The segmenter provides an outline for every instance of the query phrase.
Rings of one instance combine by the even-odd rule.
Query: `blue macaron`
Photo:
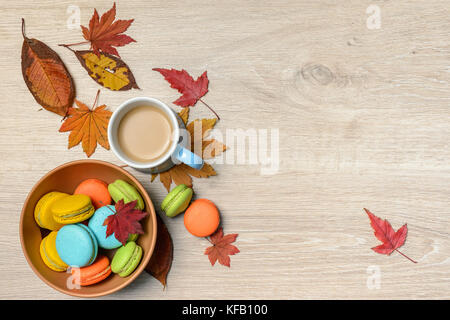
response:
[[[96,237],[88,227],[79,223],[77,224],[71,224],[63,226],[58,232],[56,239],[56,249],[60,258],[68,265],[74,267],[83,267],[92,264],[96,259],[98,251],[98,245]]]
[[[122,246],[122,243],[116,239],[114,233],[107,237],[106,235],[107,227],[103,225],[106,218],[111,215],[115,214],[116,211],[114,205],[107,205],[109,206],[104,206],[96,210],[94,214],[89,221],[88,225],[91,230],[94,233],[100,247],[106,249],[114,249]]]

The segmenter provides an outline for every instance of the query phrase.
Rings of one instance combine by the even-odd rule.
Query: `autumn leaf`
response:
[[[175,101],[173,103],[182,107],[194,106],[200,98],[204,96],[208,91],[208,87],[209,81],[207,77],[207,70],[200,76],[195,80],[190,76],[186,70],[182,70],[158,68],[153,68],[153,70],[159,72],[164,76],[165,80],[169,82],[172,88],[176,89],[183,95]]]
[[[394,250],[414,263],[418,263],[399,251],[398,248],[402,246],[406,240],[407,232],[407,225],[405,224],[395,232],[390,223],[386,220],[382,220],[382,219],[376,216],[367,209],[364,209],[370,220],[376,238],[383,243],[371,249],[380,254],[390,255]]]
[[[200,76],[195,81],[193,78],[186,70],[182,69],[182,70],[158,68],[153,68],[153,70],[159,72],[164,76],[165,80],[169,82],[171,87],[178,90],[178,92],[182,94],[178,99],[173,102],[175,104],[185,108],[186,107],[193,106],[199,101],[203,103],[206,106],[215,114],[218,119],[220,119],[216,112],[207,104],[203,101],[201,99],[208,91],[209,82],[206,71]]]
[[[217,119],[205,119],[199,120],[197,119],[187,125],[187,130],[190,134],[191,138],[191,150],[199,155],[204,159],[210,159],[223,153],[228,148],[224,144],[214,139],[204,140],[215,125]],[[192,177],[199,178],[207,178],[217,174],[211,165],[205,162],[203,166],[200,170],[195,169],[183,163],[174,166],[170,169],[164,172],[157,174],[152,174],[151,182],[153,182],[159,174],[160,181],[169,193],[172,182],[177,185],[182,184],[192,187]],[[186,125],[189,114],[189,109],[184,109],[178,114]],[[201,146],[201,150],[197,150],[195,143]]]
[[[212,245],[205,250],[204,254],[208,256],[211,264],[213,267],[216,261],[217,261],[222,265],[230,267],[230,259],[229,255],[233,255],[239,253],[239,249],[235,246],[230,244],[235,241],[239,234],[229,234],[224,236],[222,226],[212,235],[208,239]]]
[[[157,238],[154,250],[150,260],[145,269],[149,273],[159,281],[165,287],[167,283],[167,276],[172,264],[173,256],[173,243],[170,235],[166,226],[160,216],[156,214],[157,218]]]
[[[89,158],[94,152],[98,143],[106,149],[109,150],[110,146],[108,140],[107,131],[108,125],[112,112],[105,110],[107,105],[102,105],[95,108],[100,90],[99,89],[94,103],[93,110],[91,110],[83,103],[75,99],[75,102],[78,108],[69,108],[68,113],[68,117],[59,129],[60,132],[65,132],[70,131],[68,149],[72,148],[82,142],[83,150]]]
[[[25,36],[25,22],[22,18],[22,34],[24,39],[22,47],[21,62],[23,78],[28,88],[37,102],[44,108],[59,115],[64,116],[67,114],[68,108],[72,106],[75,95],[75,89],[72,77],[57,53],[45,44],[37,39],[30,39]]]
[[[131,234],[143,234],[144,232],[141,225],[139,221],[146,217],[148,214],[148,212],[142,211],[135,208],[137,200],[130,202],[125,204],[123,200],[119,200],[115,205],[115,213],[107,217],[102,225],[107,226],[106,237],[108,237],[114,233],[115,238],[124,245],[125,245],[128,239]]]
[[[100,19],[96,8],[89,23],[89,28],[82,26],[81,27],[84,38],[91,43],[91,48],[96,55],[100,56],[100,51],[118,56],[120,55],[114,47],[118,47],[123,46],[132,42],[136,42],[135,40],[127,35],[123,34],[135,19],[125,20],[115,20],[116,12],[116,4],[114,3],[113,7],[102,15]]]
[[[160,181],[164,186],[169,193],[170,187],[173,182],[177,185],[184,184],[192,188],[192,177],[199,178],[205,178],[216,175],[216,173],[212,166],[205,162],[201,170],[194,169],[183,163],[177,165],[166,171],[159,174],[160,178]],[[158,174],[153,174],[151,181],[153,182]]]
[[[185,126],[187,125],[187,123],[189,116],[189,110],[191,109],[187,108],[183,108],[178,114],[182,120]]]
[[[132,88],[139,89],[133,74],[127,64],[119,58],[106,53],[101,53],[98,57],[94,52],[89,50],[79,51],[73,50],[67,46],[62,45],[73,52],[76,56],[80,63],[92,79],[102,86],[114,91],[124,91],[132,89]]]

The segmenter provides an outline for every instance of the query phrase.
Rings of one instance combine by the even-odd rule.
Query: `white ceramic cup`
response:
[[[108,131],[108,137],[111,148],[113,152],[121,161],[134,168],[141,171],[153,173],[157,173],[165,171],[169,169],[177,163],[182,162],[196,169],[201,169],[203,165],[203,159],[188,149],[190,145],[189,140],[189,136],[185,129],[184,124],[177,114],[165,104],[157,99],[145,97],[137,97],[128,100],[121,104],[113,113],[109,122]],[[147,162],[137,162],[131,159],[122,151],[118,141],[118,131],[119,125],[122,119],[128,112],[134,108],[143,105],[150,105],[158,108],[164,112],[170,120],[172,125],[173,131],[170,148],[167,152],[155,161]]]

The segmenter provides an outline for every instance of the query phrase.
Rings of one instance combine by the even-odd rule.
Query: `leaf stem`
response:
[[[24,40],[26,38],[25,33],[25,21],[23,17],[22,20],[22,33]]]
[[[62,44],[58,44],[58,46],[61,46],[66,48],[73,52],[75,52],[75,50],[71,49],[68,45]]]
[[[100,91],[100,89],[98,89],[95,99],[93,104],[92,109],[93,110],[95,109],[98,99]]]
[[[88,41],[85,41],[76,43],[68,44],[59,44],[59,46],[69,47],[72,46],[86,44],[91,43]]]
[[[220,120],[220,118],[216,112],[206,103],[201,99],[198,100],[201,102],[207,107],[214,113],[218,120]]]
[[[409,260],[414,263],[417,263],[417,261],[415,261],[404,254],[397,249],[394,250]]]

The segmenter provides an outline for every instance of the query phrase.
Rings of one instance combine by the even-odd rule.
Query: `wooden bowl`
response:
[[[95,160],[79,160],[64,164],[52,170],[39,180],[31,190],[23,206],[20,222],[20,236],[23,253],[32,269],[45,283],[59,291],[69,295],[81,297],[97,297],[113,293],[125,287],[138,277],[149,261],[155,247],[157,232],[157,225],[156,214],[150,198],[144,188],[135,177],[125,170],[117,166],[107,162]],[[124,278],[112,273],[106,280],[94,285],[77,288],[72,282],[71,273],[53,271],[44,264],[40,256],[39,247],[42,239],[48,232],[37,225],[34,218],[34,208],[40,198],[45,194],[51,191],[58,191],[72,194],[79,183],[88,178],[96,178],[111,183],[117,179],[121,179],[135,186],[142,196],[145,203],[145,210],[150,214],[141,221],[145,233],[138,238],[137,243],[143,248],[143,254],[141,262],[136,270],[129,276]],[[106,250],[99,248],[99,254],[105,254],[111,259],[116,250]]]

